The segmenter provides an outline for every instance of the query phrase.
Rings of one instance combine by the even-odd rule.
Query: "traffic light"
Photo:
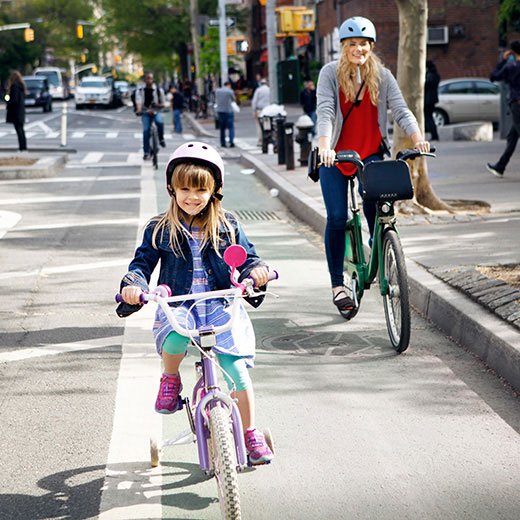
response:
[[[97,66],[93,66],[91,70],[93,75],[97,74],[98,70]]]
[[[24,38],[25,42],[30,42],[34,40],[34,30],[30,28],[26,28],[24,31]]]
[[[84,35],[83,25],[79,24],[77,24],[76,28],[77,38],[79,39],[83,39]]]
[[[314,11],[303,7],[299,7],[285,6],[287,7],[276,8],[275,10],[277,21],[277,36],[296,36],[302,33],[314,31],[315,24],[314,21]]]

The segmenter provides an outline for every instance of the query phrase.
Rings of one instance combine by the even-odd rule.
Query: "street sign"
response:
[[[229,28],[235,26],[236,20],[234,17],[226,17],[226,27]],[[218,27],[220,24],[220,20],[216,18],[212,19],[208,19],[208,26],[211,27]]]

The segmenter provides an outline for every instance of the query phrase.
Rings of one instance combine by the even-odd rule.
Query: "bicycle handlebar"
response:
[[[239,284],[235,287],[227,289],[173,296],[170,287],[164,284],[157,286],[155,290],[150,292],[143,292],[140,296],[140,301],[144,304],[150,301],[154,301],[162,308],[175,331],[184,336],[189,337],[199,336],[199,329],[189,329],[180,325],[171,308],[168,304],[172,302],[182,302],[190,300],[196,301],[200,300],[218,298],[233,298],[233,303],[231,307],[230,319],[226,324],[214,328],[215,334],[219,334],[228,330],[230,330],[237,315],[239,298],[246,296],[254,296],[250,289],[255,288],[255,283],[253,277],[247,277],[244,283]],[[279,278],[278,272],[274,270],[269,272],[269,276],[268,280],[271,281]],[[115,297],[116,303],[123,303],[124,299],[119,292]]]

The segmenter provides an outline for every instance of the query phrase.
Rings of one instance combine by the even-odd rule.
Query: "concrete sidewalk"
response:
[[[486,162],[496,162],[506,143],[496,139],[492,142],[441,142],[437,144],[437,158],[429,160],[429,176],[435,191],[440,198],[448,200],[480,200],[490,204],[492,210],[488,213],[467,212],[451,214],[443,212],[399,218],[398,224],[406,257],[410,286],[410,299],[414,308],[430,319],[450,337],[476,354],[516,389],[520,389],[520,313],[520,292],[494,279],[490,280],[475,270],[476,265],[520,264],[520,154],[515,154],[503,179],[494,177],[484,169]],[[237,148],[223,150],[223,156],[233,157],[239,153],[243,164],[255,169],[256,173],[269,188],[277,188],[280,198],[292,212],[322,235],[327,221],[320,186],[307,178],[307,168],[299,165],[299,146],[295,143],[295,170],[288,171],[285,165],[279,165],[277,155],[273,154],[271,147],[268,154],[263,154],[255,144],[256,130],[250,107],[243,107],[235,122],[235,133],[242,137],[236,140]],[[184,115],[198,137],[218,137],[213,120],[196,120],[189,114]],[[295,121],[302,113],[299,106],[285,106],[289,121]],[[241,136],[250,136],[247,141]]]

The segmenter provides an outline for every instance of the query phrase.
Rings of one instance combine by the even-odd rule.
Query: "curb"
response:
[[[39,157],[34,164],[26,166],[0,166],[0,180],[27,179],[36,178],[55,177],[64,169],[67,157],[62,155],[60,156],[55,156]],[[31,154],[23,155],[23,158],[31,158]]]
[[[473,301],[431,274],[411,259],[407,258],[407,266],[410,289],[410,303],[416,310],[429,319],[447,335],[467,349],[476,354],[486,363],[516,389],[520,389],[520,332]],[[324,208],[317,204],[314,198],[307,195],[291,184],[256,157],[241,150],[242,162],[255,169],[258,177],[267,187],[278,189],[280,199],[294,214],[322,236],[327,222]]]

